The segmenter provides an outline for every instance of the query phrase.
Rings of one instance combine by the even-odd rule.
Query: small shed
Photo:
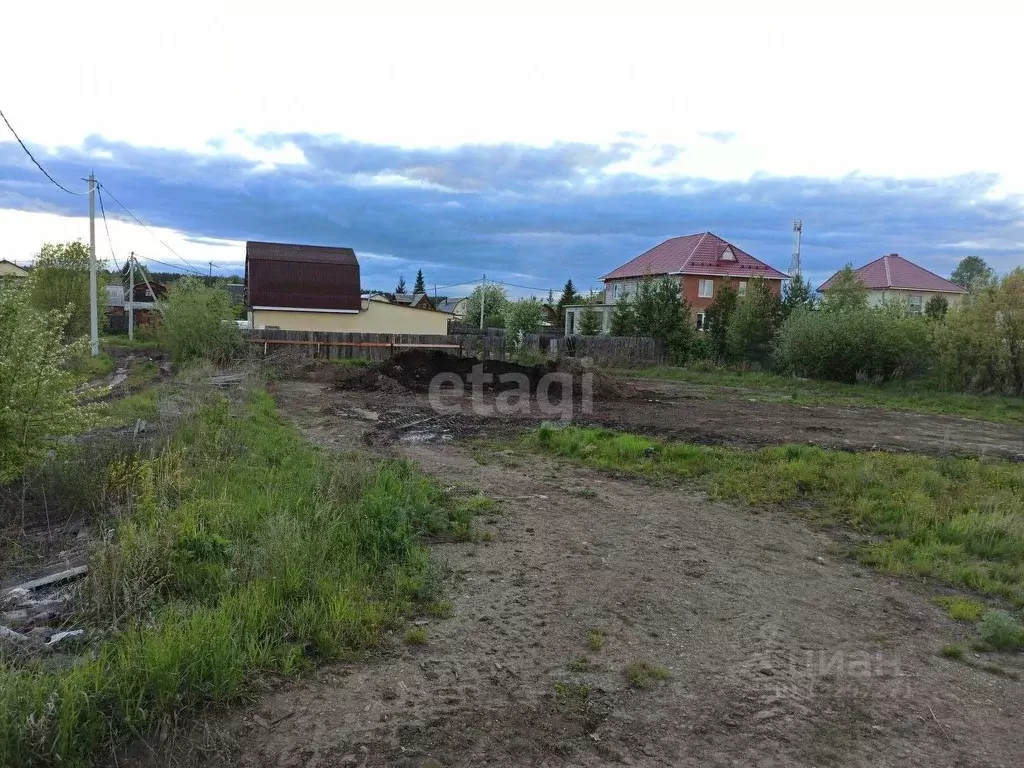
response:
[[[361,308],[360,272],[355,253],[351,248],[249,241],[246,245],[245,275],[249,307],[253,310],[267,310],[280,309],[331,312],[359,312]]]

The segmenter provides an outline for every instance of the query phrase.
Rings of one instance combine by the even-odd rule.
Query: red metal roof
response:
[[[670,239],[651,249],[602,277],[601,280],[641,277],[648,275],[682,274],[741,277],[761,277],[769,279],[788,279],[788,276],[710,232],[705,232]],[[731,250],[735,260],[721,259],[727,249]]]
[[[855,274],[867,288],[874,290],[892,289],[915,290],[936,292],[967,293],[966,289],[941,277],[930,271],[894,253],[883,256],[856,270]],[[818,291],[827,291],[836,275],[835,274],[819,287]]]

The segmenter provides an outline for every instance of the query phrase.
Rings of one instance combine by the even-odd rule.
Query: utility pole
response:
[[[795,278],[798,275],[802,273],[801,252],[802,220],[794,220],[793,225],[793,234],[794,238],[793,253],[790,268],[790,276]]]
[[[212,282],[212,275],[213,263],[211,260],[209,263],[209,277]]]
[[[129,260],[129,283],[128,306],[128,330],[129,340],[133,340],[134,336],[134,265],[135,261],[134,252],[131,252]]]
[[[97,270],[95,236],[95,202],[96,182],[93,172],[89,178],[89,214],[90,222],[89,226],[90,242],[90,320],[91,342],[91,355],[96,358],[99,354],[98,313],[97,280]]]
[[[480,322],[480,327],[482,331],[484,329],[485,315],[486,274],[484,273],[482,277],[481,290],[481,299]]]

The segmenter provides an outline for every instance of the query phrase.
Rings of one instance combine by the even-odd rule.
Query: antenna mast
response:
[[[797,219],[793,223],[793,233],[794,243],[793,254],[789,272],[791,277],[802,274],[801,263],[801,255],[800,251],[802,231],[802,220]]]

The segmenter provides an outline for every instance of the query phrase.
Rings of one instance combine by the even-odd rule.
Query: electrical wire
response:
[[[112,194],[106,186],[101,184],[99,186],[106,190],[109,197],[116,203],[137,223],[142,226],[159,242],[169,251],[180,260],[195,274],[199,276],[205,276],[205,274],[185,259],[172,248],[162,239],[144,222],[122,203],[117,197]]]
[[[66,193],[71,195],[78,196],[88,194],[88,191],[82,192],[74,192],[65,187],[55,180],[36,159],[10,123],[4,113],[0,109],[0,116],[19,144],[29,158],[50,182]]]
[[[102,193],[97,185],[97,194],[100,206],[104,226],[113,262],[118,272],[122,271],[121,270],[114,252],[108,224],[105,214],[105,210],[104,206]]]

